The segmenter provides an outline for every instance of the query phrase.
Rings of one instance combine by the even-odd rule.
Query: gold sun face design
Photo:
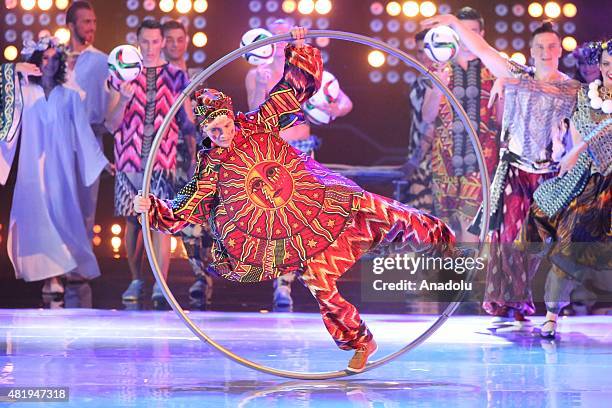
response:
[[[254,204],[264,209],[275,209],[284,206],[290,199],[293,194],[294,186],[293,178],[284,166],[277,162],[271,161],[256,164],[247,175],[245,183],[245,188],[249,197]]]
[[[229,257],[245,265],[257,266],[266,265],[267,274],[290,265],[295,266],[329,246],[342,232],[354,208],[353,196],[349,193],[354,188],[308,157],[299,153],[276,135],[269,133],[257,133],[239,137],[222,161],[218,170],[217,192],[219,200],[214,213],[215,227]],[[331,188],[325,182],[330,182]]]
[[[276,136],[256,135],[236,145],[228,158],[222,165],[219,175],[219,188],[224,208],[230,220],[243,232],[265,239],[280,239],[291,236],[301,229],[306,228],[317,215],[322,207],[326,189],[305,167],[306,158],[301,156],[292,148]]]

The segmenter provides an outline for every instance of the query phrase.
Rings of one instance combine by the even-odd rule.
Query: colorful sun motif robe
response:
[[[216,239],[213,251],[213,269],[227,279],[246,282],[270,279],[286,273],[301,270],[306,260],[323,251],[336,240],[357,209],[363,190],[353,182],[333,172],[290,146],[278,136],[279,132],[304,120],[300,105],[314,93],[320,84],[322,63],[318,49],[307,46],[300,48],[288,46],[284,76],[271,92],[266,102],[255,111],[247,114],[239,113],[235,119],[237,134],[229,148],[204,149],[199,152],[197,169],[191,182],[184,187],[174,200],[165,201],[154,198],[149,217],[153,228],[168,232],[176,232],[188,224],[202,224],[208,220]]]

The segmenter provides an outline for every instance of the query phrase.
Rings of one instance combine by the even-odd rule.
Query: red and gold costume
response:
[[[325,326],[341,349],[357,349],[367,343],[372,336],[356,309],[338,293],[336,282],[361,256],[380,243],[398,241],[406,243],[416,250],[439,249],[446,252],[454,243],[454,234],[442,222],[427,214],[365,191],[351,181],[331,171],[309,157],[295,150],[279,137],[279,131],[301,122],[303,118],[300,105],[315,92],[320,83],[322,64],[318,50],[309,46],[297,47],[289,45],[286,50],[286,64],[283,78],[271,91],[268,100],[253,112],[234,116],[231,99],[219,91],[207,89],[195,93],[198,104],[196,111],[202,125],[223,114],[235,120],[236,134],[229,148],[215,147],[199,151],[197,168],[191,182],[185,186],[174,200],[164,201],[154,197],[149,216],[153,228],[173,233],[187,225],[209,223],[215,238],[212,268],[223,277],[234,281],[251,282],[272,279],[289,272],[297,272],[319,303]]]

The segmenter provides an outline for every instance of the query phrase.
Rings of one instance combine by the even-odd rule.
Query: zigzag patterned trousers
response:
[[[361,319],[356,307],[343,298],[338,292],[337,281],[360,257],[380,244],[399,242],[406,245],[410,251],[421,251],[435,248],[443,254],[448,253],[454,246],[455,240],[453,232],[440,220],[416,209],[408,207],[397,202],[365,191],[359,210],[352,221],[334,243],[325,250],[308,260],[305,269],[300,278],[311,292],[319,304],[321,314],[326,327],[340,349],[349,350],[364,347],[373,337],[366,325]]]

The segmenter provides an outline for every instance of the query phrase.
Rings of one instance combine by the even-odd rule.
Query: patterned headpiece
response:
[[[59,39],[57,37],[46,36],[39,38],[38,43],[32,40],[28,40],[23,42],[23,48],[21,54],[28,59],[37,51],[45,51],[50,48],[54,48],[59,51],[62,55],[66,55],[66,50],[64,45],[60,43]]]
[[[600,63],[603,53],[606,52],[610,55],[612,55],[612,39],[606,41],[600,42],[591,42],[586,44],[580,48],[580,52],[586,63],[590,65],[596,65]]]
[[[224,115],[234,120],[235,116],[233,110],[233,106],[231,98],[220,91],[210,88],[204,88],[196,91],[195,96],[197,104],[194,110],[194,112],[199,121],[200,128],[201,127],[214,120],[216,117]]]

